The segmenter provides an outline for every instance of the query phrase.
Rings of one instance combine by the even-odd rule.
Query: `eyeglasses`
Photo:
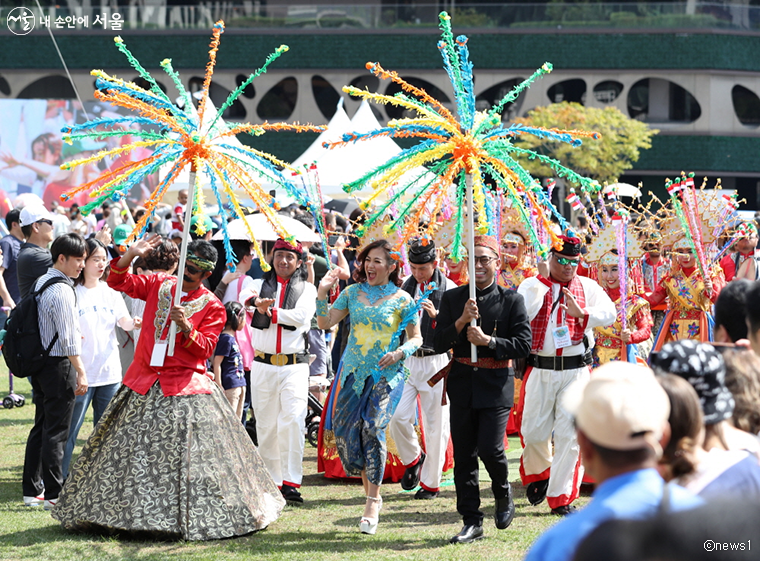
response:
[[[44,223],[50,226],[54,225],[53,224],[53,222],[51,220],[47,219],[40,219],[42,220],[38,220],[37,223]]]
[[[555,257],[556,262],[560,265],[565,266],[569,265],[574,267],[579,265],[579,260],[562,257]]]
[[[499,258],[494,257],[484,256],[475,256],[474,258],[474,262],[476,265],[479,264],[484,267],[487,266],[493,261],[497,260]]]

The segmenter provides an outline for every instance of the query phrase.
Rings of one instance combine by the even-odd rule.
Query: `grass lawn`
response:
[[[447,544],[448,538],[460,530],[461,520],[455,511],[455,492],[450,476],[444,483],[440,497],[432,501],[415,501],[411,492],[403,492],[398,484],[383,486],[384,506],[377,535],[362,536],[357,529],[364,502],[360,484],[328,480],[316,472],[316,450],[307,443],[304,461],[305,472],[303,491],[306,502],[302,508],[287,507],[280,519],[264,531],[241,538],[210,542],[142,542],[66,532],[41,508],[22,507],[21,475],[26,438],[33,422],[34,406],[28,401],[22,408],[0,409],[0,556],[2,560],[68,561],[133,559],[146,560],[236,560],[241,559],[300,560],[404,559],[437,560],[498,559],[502,561],[521,559],[529,546],[542,531],[558,520],[549,514],[546,503],[532,508],[525,498],[525,491],[519,481],[518,468],[520,449],[518,439],[510,439],[509,463],[517,509],[516,517],[508,530],[497,531],[492,523],[493,502],[485,470],[481,466],[481,487],[486,518],[484,525],[486,538],[474,544],[455,546]],[[0,370],[0,398],[8,394],[8,377],[3,364]],[[15,379],[16,392],[30,397],[30,386],[26,380]],[[80,450],[92,421],[89,415],[82,429],[75,455]],[[583,496],[578,504],[585,504],[589,499]]]

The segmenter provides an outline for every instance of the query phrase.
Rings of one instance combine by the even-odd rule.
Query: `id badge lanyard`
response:
[[[559,308],[557,311],[557,319],[554,330],[552,328],[552,334],[554,341],[555,348],[558,352],[558,357],[561,353],[561,349],[572,345],[569,330],[565,323],[566,318],[563,309]],[[558,304],[564,299],[561,285],[559,288],[559,294],[552,306],[550,313],[550,318]]]
[[[150,367],[163,367],[168,348],[168,339],[162,339],[164,332],[167,328],[169,321],[169,315],[168,313],[161,325],[159,333],[159,339],[155,341],[150,361]]]

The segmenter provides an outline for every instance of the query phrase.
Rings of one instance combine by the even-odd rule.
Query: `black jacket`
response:
[[[495,282],[490,287],[477,293],[481,329],[485,334],[495,336],[496,348],[492,350],[486,346],[477,347],[479,358],[491,357],[499,361],[527,357],[531,347],[531,329],[523,299],[518,293],[500,286]],[[489,369],[469,366],[453,361],[449,375],[447,392],[452,406],[473,408],[508,407],[513,406],[514,382],[512,369]],[[454,357],[470,358],[470,346],[466,336],[466,328],[457,334],[455,322],[461,316],[469,295],[469,287],[465,285],[448,291],[443,295],[434,338],[434,348],[437,353],[443,353],[452,348]]]

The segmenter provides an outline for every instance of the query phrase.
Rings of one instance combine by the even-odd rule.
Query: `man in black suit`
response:
[[[450,543],[469,543],[483,536],[478,479],[478,455],[490,474],[495,500],[495,524],[498,529],[505,529],[511,523],[515,510],[508,478],[508,468],[503,442],[510,409],[513,405],[514,377],[509,360],[528,356],[531,343],[531,329],[522,296],[497,284],[495,275],[500,268],[499,246],[494,237],[476,235],[474,248],[476,299],[469,299],[469,287],[465,285],[448,291],[443,295],[434,338],[434,351],[441,353],[453,348],[453,358],[448,376],[447,391],[450,402],[450,420],[455,462],[454,477],[457,496],[457,510],[463,516],[464,525],[460,533],[451,538]],[[478,361],[471,362],[471,343],[478,347]],[[472,319],[477,319],[478,326],[469,326]]]

